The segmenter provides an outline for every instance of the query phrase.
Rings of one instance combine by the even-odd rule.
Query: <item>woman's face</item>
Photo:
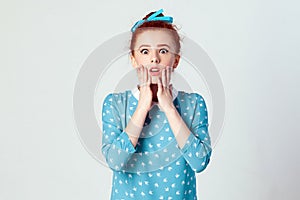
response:
[[[179,62],[180,56],[175,53],[176,49],[176,45],[174,41],[172,33],[168,30],[157,28],[149,30],[145,30],[137,35],[136,40],[134,47],[134,53],[131,57],[132,64],[134,68],[136,68],[142,65],[146,67],[152,79],[152,83],[157,83],[156,79],[162,75],[162,70],[168,66],[173,67],[171,68],[176,68]]]

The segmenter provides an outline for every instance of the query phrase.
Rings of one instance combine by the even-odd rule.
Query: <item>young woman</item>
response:
[[[211,153],[210,139],[208,131],[208,119],[205,101],[201,95],[196,93],[187,93],[183,91],[177,91],[170,83],[172,73],[179,63],[180,57],[180,38],[176,28],[172,23],[172,17],[165,16],[159,11],[150,13],[132,27],[131,52],[131,62],[137,72],[139,84],[136,88],[120,93],[112,93],[107,95],[103,103],[102,116],[103,129],[102,152],[106,159],[108,165],[113,171],[113,184],[111,194],[111,200],[124,199],[136,199],[140,198],[151,199],[165,199],[184,200],[197,199],[195,174],[204,170],[210,161]]]

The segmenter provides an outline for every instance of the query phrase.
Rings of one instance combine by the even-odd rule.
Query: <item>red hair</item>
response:
[[[131,54],[134,55],[134,47],[138,34],[142,33],[145,29],[142,28],[149,28],[147,27],[156,28],[165,28],[173,31],[170,31],[175,41],[176,47],[176,52],[174,53],[179,53],[180,51],[181,46],[180,43],[180,37],[177,31],[178,29],[176,26],[176,25],[162,21],[146,21],[138,27],[136,29],[132,34],[131,42],[130,46]],[[147,20],[151,15],[155,13],[156,12],[150,12],[150,13],[146,15],[143,19],[143,20]],[[158,17],[162,17],[164,16],[162,13],[158,15]]]

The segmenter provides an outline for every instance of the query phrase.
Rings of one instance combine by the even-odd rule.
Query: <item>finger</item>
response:
[[[148,78],[147,81],[147,85],[150,86],[152,81],[152,77],[149,73],[149,70],[147,69]]]
[[[140,70],[141,72],[141,83],[140,81],[141,86],[145,86],[145,77],[144,68],[142,65]]]
[[[150,86],[152,82],[153,84],[154,79],[153,81],[154,78],[152,76],[151,77],[149,73],[149,84]]]
[[[162,84],[164,88],[167,87],[166,80],[166,69],[163,69],[162,72]]]
[[[145,76],[145,85],[148,86],[149,86],[149,81],[150,75],[147,68],[145,66],[144,70]]]
[[[170,82],[170,78],[171,74],[170,71],[171,73],[171,69],[168,65],[167,69],[166,78],[167,86],[169,87]]]
[[[173,86],[171,83],[169,88],[171,88],[169,90],[172,97],[173,97],[173,92],[172,94]]]
[[[170,67],[169,76],[169,85],[171,83],[172,77],[173,67]]]
[[[138,76],[139,84],[140,84],[142,80],[141,73],[141,69],[139,66],[137,69],[136,67],[136,72]]]
[[[140,86],[143,86],[143,76],[142,65],[139,69],[139,78],[140,84],[139,82]]]
[[[148,76],[147,69],[146,67],[143,67],[144,79],[144,85],[147,85],[148,80]]]
[[[157,77],[157,80],[158,90],[157,94],[161,94],[162,90],[162,85],[160,77]]]

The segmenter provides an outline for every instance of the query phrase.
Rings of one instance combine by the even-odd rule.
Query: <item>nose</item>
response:
[[[158,63],[158,59],[155,57],[154,57],[151,59],[151,63]]]
[[[158,56],[156,52],[154,52],[151,59],[151,63],[159,63],[160,62]]]

